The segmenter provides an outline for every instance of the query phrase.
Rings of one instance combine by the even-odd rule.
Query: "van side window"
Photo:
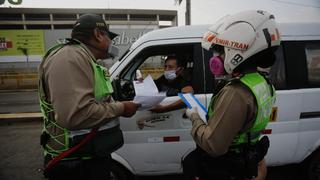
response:
[[[320,87],[320,43],[316,43],[318,44],[308,44],[305,46],[305,50],[307,65],[308,75],[308,79],[309,87]]]
[[[195,94],[204,92],[202,87],[203,81],[198,81],[203,78],[199,76],[201,72],[201,68],[199,68],[199,63],[194,63],[197,61],[201,61],[201,57],[200,44],[174,44],[176,45],[171,45],[151,47],[146,49],[136,57],[138,57],[138,60],[141,55],[142,64],[137,68],[141,73],[143,79],[149,74],[153,77],[154,80],[160,82],[164,77],[164,71],[165,61],[167,57],[174,57],[178,62],[179,66],[183,68],[183,70],[180,75],[184,81],[178,81],[184,84],[190,84],[193,88]],[[176,89],[180,88],[170,88],[165,91],[167,91],[167,96],[176,96],[177,94]],[[176,86],[179,87],[179,85]]]
[[[118,83],[117,90],[120,94],[118,94],[120,100],[126,99],[127,100],[133,99],[135,94],[133,88],[132,81],[142,78],[143,79],[147,77],[150,74],[154,80],[158,79],[159,77],[163,76],[164,70],[164,66],[166,57],[170,56],[174,56],[178,58],[180,62],[184,69],[181,76],[185,79],[189,81],[193,89],[195,94],[204,92],[203,88],[204,86],[202,68],[202,63],[197,63],[202,61],[201,47],[200,43],[193,43],[191,44],[177,44],[167,45],[151,46],[144,49],[132,59],[132,60],[122,72],[121,71],[120,78],[121,82]],[[177,96],[177,93],[167,93],[167,96]]]
[[[150,74],[158,87],[158,90],[161,91],[166,92],[167,97],[168,96],[175,96],[180,92],[179,89],[181,89],[186,86],[191,86],[192,76],[192,72],[193,62],[188,58],[184,56],[177,56],[174,54],[162,54],[164,55],[149,56],[139,68],[139,70],[141,73],[141,77],[143,79],[147,77]],[[180,79],[175,81],[175,83],[166,84],[167,82],[166,77],[165,79],[164,72],[165,62],[167,58],[173,58],[177,60],[176,62],[178,63],[178,67],[183,68],[182,72],[176,77],[176,79]],[[137,77],[135,78],[140,78],[140,77],[135,76]]]
[[[167,56],[156,55],[155,56],[151,56],[147,58],[139,68],[139,70],[143,79],[147,77],[149,75],[151,75],[153,79],[158,79],[163,73],[163,69],[165,58]]]

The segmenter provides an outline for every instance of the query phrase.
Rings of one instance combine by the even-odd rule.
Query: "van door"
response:
[[[320,41],[293,41],[287,43],[288,53],[288,64],[291,71],[288,74],[291,81],[289,82],[293,88],[296,88],[299,93],[300,97],[300,101],[294,102],[300,105],[300,108],[298,110],[299,116],[297,119],[299,123],[297,134],[298,138],[296,151],[292,159],[295,163],[304,160],[307,156],[313,152],[319,147],[320,143]]]
[[[291,63],[295,61],[289,58],[291,51],[287,41],[283,41],[280,46],[276,52],[276,57],[277,59],[275,63],[271,68],[270,73],[270,78],[272,83],[276,89],[276,102],[274,106],[276,113],[274,113],[274,117],[269,123],[265,131],[270,139],[270,147],[267,154],[266,159],[268,165],[280,165],[289,163],[294,162],[293,158],[298,144],[298,140],[299,118],[301,109],[302,96],[302,92],[294,88],[291,79],[293,78],[288,74],[291,74],[293,64],[289,65]],[[297,80],[293,82],[299,82],[298,78]]]
[[[320,43],[312,41],[283,41],[281,46],[277,52],[277,60],[271,69],[270,74],[271,79],[277,90],[277,98],[275,106],[277,109],[277,118],[267,126],[270,140],[270,148],[267,155],[267,165],[278,165],[294,163],[299,163],[311,153],[319,146],[320,128],[320,72],[320,55],[319,51],[320,47]]]
[[[181,158],[189,151],[193,149],[195,145],[190,134],[191,124],[190,120],[185,117],[185,108],[162,113],[154,113],[150,111],[138,111],[132,118],[120,118],[121,128],[124,133],[124,139],[125,143],[123,147],[115,152],[128,162],[132,168],[135,174],[144,174],[142,175],[152,174],[175,173],[182,172],[181,163]],[[185,76],[189,79],[194,90],[195,95],[203,104],[205,100],[203,93],[204,91],[204,82],[202,60],[201,46],[198,39],[185,41],[185,40],[177,40],[155,41],[146,43],[142,45],[124,59],[119,72],[115,80],[117,87],[118,96],[119,100],[133,100],[135,93],[131,82],[136,79],[136,73],[139,69],[144,79],[149,73],[155,80],[163,74],[164,62],[165,57],[171,55],[179,56],[179,58],[183,60]],[[160,104],[165,105],[178,101],[180,98],[175,94],[169,94]]]

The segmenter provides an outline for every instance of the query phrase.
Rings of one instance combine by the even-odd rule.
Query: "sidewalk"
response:
[[[0,123],[7,122],[18,122],[24,121],[22,122],[33,121],[41,121],[42,119],[42,114],[37,112],[33,113],[3,113],[1,114],[0,112]]]
[[[4,120],[0,120],[0,142],[1,146],[0,151],[0,180],[44,180],[43,174],[38,172],[38,169],[42,167],[43,161],[42,149],[39,143],[39,137],[42,130],[42,121],[27,121],[23,118],[18,121],[11,121],[7,123],[1,123]]]

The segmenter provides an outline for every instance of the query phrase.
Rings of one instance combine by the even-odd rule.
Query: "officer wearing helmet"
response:
[[[244,11],[224,18],[215,23],[204,35],[202,41],[202,47],[208,50],[213,51],[214,57],[210,59],[209,65],[212,73],[217,80],[220,77],[230,77],[223,85],[219,84],[211,100],[208,110],[208,114],[207,125],[202,121],[195,108],[187,110],[187,116],[192,120],[192,127],[191,134],[197,145],[197,148],[186,156],[183,162],[183,169],[185,176],[189,179],[234,179],[238,180],[249,179],[264,179],[266,175],[266,166],[264,160],[266,154],[269,146],[269,141],[266,136],[261,137],[262,132],[268,124],[276,96],[274,88],[266,75],[258,71],[258,67],[264,68],[272,66],[275,61],[275,51],[280,44],[280,37],[275,20],[273,15],[265,11]]]

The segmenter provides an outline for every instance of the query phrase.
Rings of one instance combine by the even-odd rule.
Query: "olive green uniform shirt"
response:
[[[257,109],[256,105],[255,98],[251,92],[245,86],[240,83],[236,83],[234,84],[230,84],[224,87],[219,93],[214,105],[212,106],[214,115],[209,119],[207,125],[202,121],[197,113],[193,113],[191,116],[192,124],[192,129],[191,134],[197,144],[198,145],[212,156],[215,157],[222,155],[227,152],[234,138],[240,131],[246,130],[253,125],[253,121],[255,117]]]
[[[99,102],[95,99],[94,90],[94,75],[93,68],[91,63],[93,55],[91,53],[89,49],[87,49],[90,55],[78,46],[73,45],[69,45],[62,48],[56,53],[51,53],[46,60],[41,63],[39,67],[39,71],[44,70],[45,91],[49,101],[52,103],[56,120],[59,125],[69,130],[75,130],[86,129],[94,127],[98,127],[119,116],[123,113],[124,107],[122,103],[118,102]]]

